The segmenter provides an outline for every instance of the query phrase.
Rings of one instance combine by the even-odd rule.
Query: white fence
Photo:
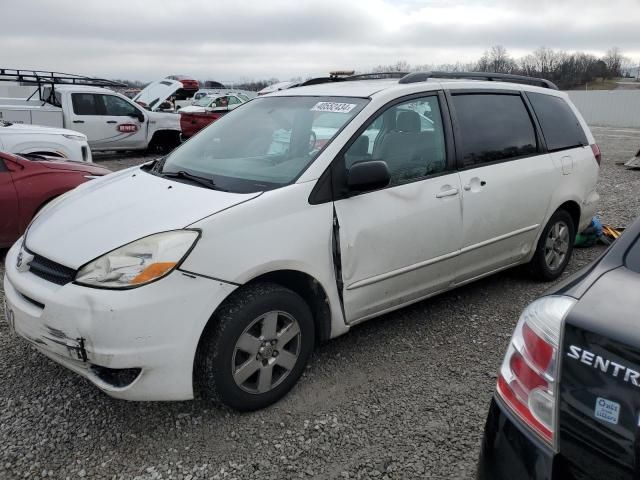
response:
[[[587,124],[594,126],[617,127],[640,128],[640,89],[636,90],[587,91],[570,91],[566,92],[584,117]]]

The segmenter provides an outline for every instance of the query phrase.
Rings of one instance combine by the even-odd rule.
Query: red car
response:
[[[207,95],[199,99],[192,104],[179,110],[180,116],[180,123],[183,139],[189,138],[208,125],[218,119],[229,111],[250,100],[245,94],[237,92],[227,92]]]
[[[209,111],[205,112],[185,112],[180,114],[180,125],[183,139],[189,138],[211,123],[223,116],[226,112],[214,112]]]
[[[38,155],[28,155],[20,156],[0,152],[0,248],[9,247],[20,237],[35,214],[47,203],[56,197],[95,177],[112,173],[107,169],[83,162],[64,161],[57,158]]]

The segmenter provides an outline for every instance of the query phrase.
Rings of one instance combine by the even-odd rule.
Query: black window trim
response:
[[[456,171],[456,157],[450,113],[444,90],[430,90],[411,94],[396,98],[388,102],[373,112],[345,144],[334,158],[318,180],[308,199],[309,204],[316,205],[353,197],[423,181],[449,174]],[[428,97],[437,97],[439,105],[445,140],[445,169],[441,172],[413,179],[398,185],[389,185],[383,188],[364,192],[347,192],[344,187],[339,183],[338,176],[333,174],[334,169],[340,164],[346,152],[351,146],[374,121],[378,119],[380,114],[396,105],[416,99]]]
[[[0,173],[9,172],[9,170],[5,163],[5,160],[2,158],[0,158]]]
[[[528,99],[522,90],[500,89],[449,89],[445,91],[446,100],[450,103],[449,108],[453,130],[454,140],[456,147],[456,165],[458,171],[462,171],[475,169],[507,162],[515,161],[533,157],[547,153],[546,141],[542,135],[541,129],[537,118]],[[458,121],[453,103],[453,96],[464,95],[473,95],[471,94],[490,95],[504,95],[519,96],[522,100],[531,122],[534,129],[537,144],[537,148],[535,153],[502,159],[484,163],[465,166],[461,153],[461,134]]]
[[[589,144],[577,144],[572,146],[568,146],[555,149],[549,149],[547,146],[543,131],[536,112],[531,103],[528,94],[531,93],[536,93],[541,95],[545,95],[551,97],[559,98],[563,101],[565,100],[563,98],[556,95],[550,95],[545,93],[539,92],[523,92],[525,100],[527,103],[539,127],[540,133],[541,138],[544,139],[545,145],[545,151],[549,153],[554,153],[572,149],[579,148],[589,147]],[[569,105],[567,104],[571,111],[584,133],[584,128]],[[588,143],[588,139],[585,133],[585,137]]]

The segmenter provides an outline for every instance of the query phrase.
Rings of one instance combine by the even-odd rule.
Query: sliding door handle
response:
[[[73,123],[86,123],[82,120],[74,120]]]
[[[457,188],[453,188],[451,189],[445,190],[437,193],[435,198],[440,198],[457,195],[459,191],[458,190]]]

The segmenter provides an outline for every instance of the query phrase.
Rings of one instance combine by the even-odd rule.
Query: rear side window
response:
[[[98,95],[87,93],[75,93],[71,95],[73,110],[76,115],[99,115],[102,106]]]
[[[559,97],[543,94],[529,92],[527,95],[533,107],[541,127],[549,151],[554,151],[588,145],[588,141],[584,132],[577,118],[565,100]]]
[[[518,95],[498,94],[460,94],[452,96],[460,137],[459,143],[465,167],[471,167],[491,162],[500,161],[534,154],[538,151],[534,126],[522,98]]]

